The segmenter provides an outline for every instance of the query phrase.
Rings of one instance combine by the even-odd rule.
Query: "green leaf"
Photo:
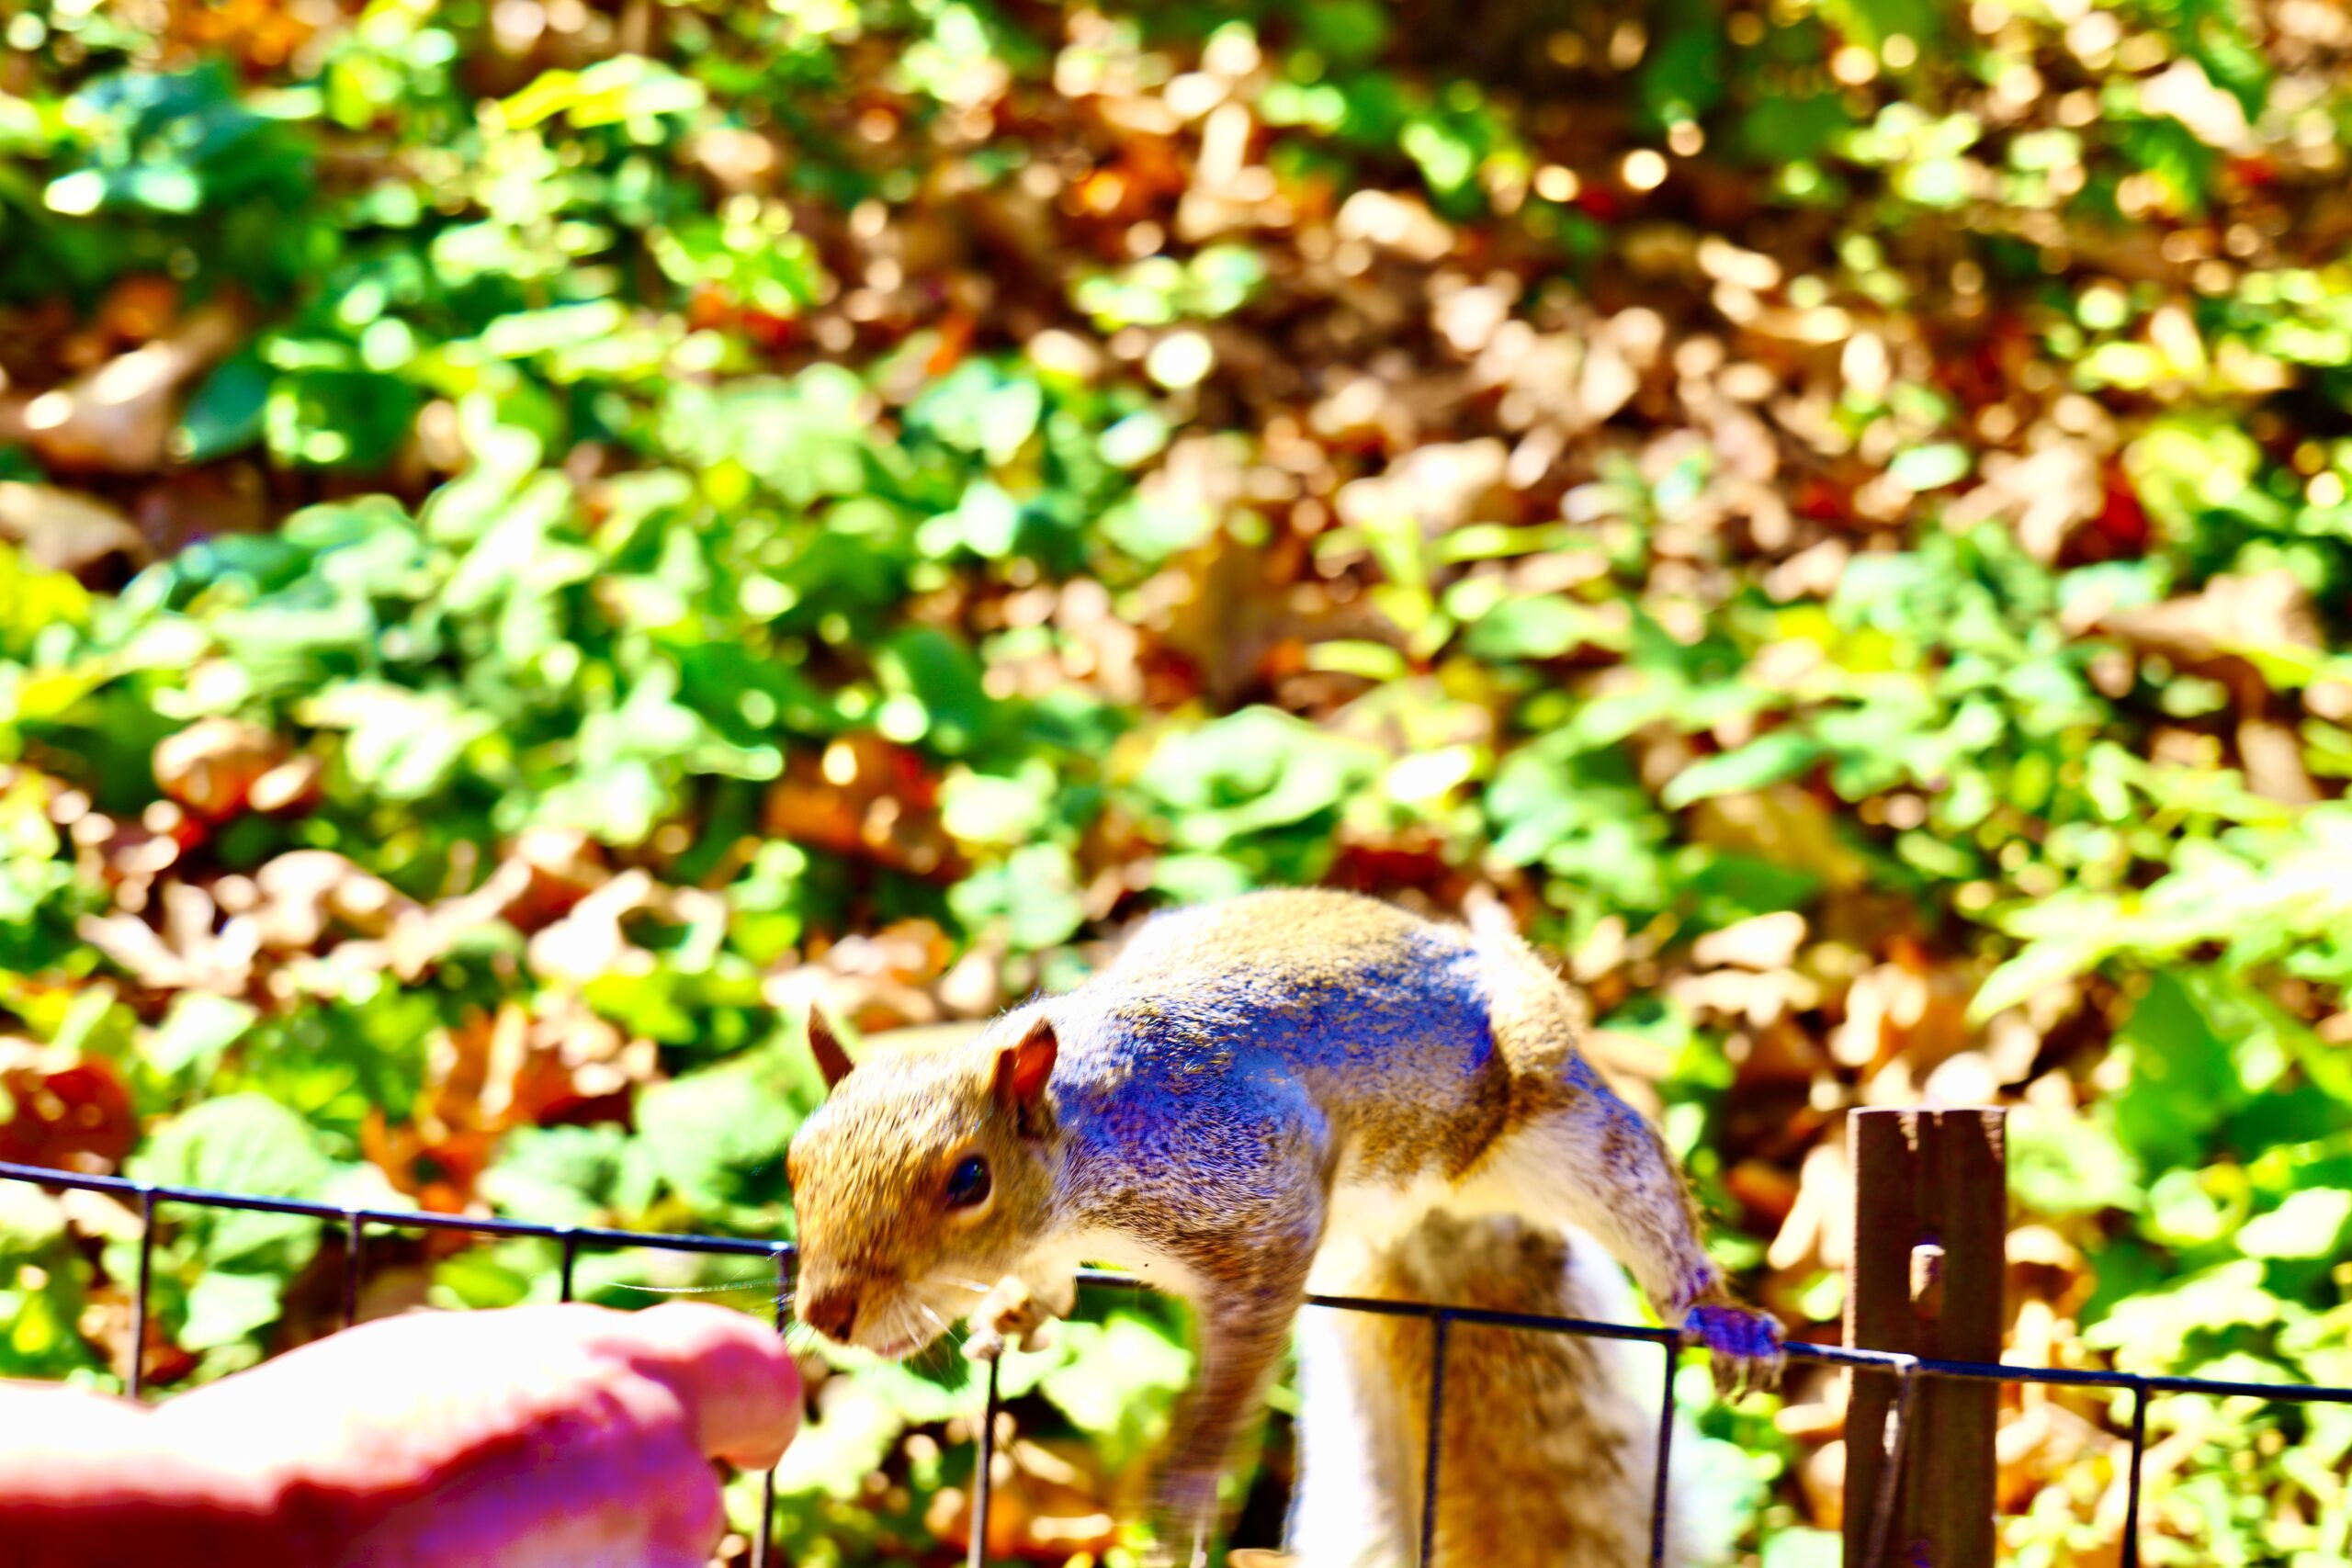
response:
[[[591,1126],[520,1127],[506,1134],[496,1159],[479,1179],[478,1190],[503,1213],[545,1224],[582,1225],[611,1223],[608,1207],[618,1181],[628,1136],[621,1128],[608,1123]]]
[[[175,457],[191,464],[208,463],[249,446],[262,436],[265,407],[270,392],[271,373],[259,355],[249,349],[223,361],[203,379],[185,408],[169,443]]]
[[[1775,1531],[1766,1540],[1760,1559],[1761,1568],[1838,1568],[1844,1560],[1844,1537],[1836,1531],[1794,1527]]]
[[[1058,787],[1051,767],[1039,761],[1024,766],[1017,774],[1007,776],[985,774],[961,769],[949,772],[941,790],[942,822],[951,835],[967,843],[1012,846],[1028,843],[1044,832],[1052,819]]]
[[[479,340],[483,352],[507,359],[526,357],[609,337],[622,329],[628,317],[616,301],[603,300],[510,313],[494,319],[485,327]]]
[[[2292,1193],[2279,1207],[2245,1224],[2237,1235],[2239,1248],[2250,1258],[2325,1258],[2336,1257],[2348,1222],[2352,1222],[2352,1190],[2336,1188],[2312,1188]]]
[[[1116,1313],[1102,1324],[1069,1323],[1059,1328],[1068,1344],[1068,1361],[1043,1376],[1042,1392],[1074,1425],[1100,1444],[1106,1464],[1115,1471],[1142,1458],[1161,1434],[1176,1396],[1191,1382],[1193,1356],[1155,1322],[1126,1313]]]
[[[1971,1021],[1981,1023],[2007,1009],[2020,1004],[2049,987],[2068,980],[2093,968],[2113,945],[2097,931],[2086,931],[2070,939],[2055,938],[2032,943],[1991,973],[1972,999],[1968,1010]]]
[[[1064,943],[1077,932],[1086,919],[1085,905],[1079,889],[1076,866],[1068,851],[1052,844],[1033,844],[1018,850],[999,864],[978,871],[950,890],[949,905],[967,926],[977,930],[1001,920],[1015,950],[1035,951]]]
[[[2167,970],[2151,976],[2147,989],[2116,1034],[2116,1051],[2131,1074],[2124,1089],[2112,1099],[2118,1134],[2139,1156],[2156,1166],[2201,1164],[2208,1134],[2247,1094],[2228,1044],[2208,1020],[2204,996]]]
[[[1024,376],[1008,376],[988,361],[969,361],[930,388],[909,411],[909,423],[961,449],[982,456],[992,467],[1009,464],[1036,429],[1044,410],[1044,395],[1037,382]]]
[[[2141,1162],[2132,1149],[2120,1140],[2105,1117],[2085,1117],[2025,1104],[2012,1109],[2006,1132],[2010,1187],[2021,1203],[2035,1213],[2056,1217],[2111,1208],[2136,1212],[2144,1201]]]
[[[193,1070],[198,1081],[210,1077],[225,1052],[250,1029],[258,1017],[258,1010],[246,1003],[204,992],[187,991],[178,994],[162,1023],[143,1039],[141,1051],[153,1068],[170,1077]]]
[[[2104,1318],[2085,1329],[2084,1341],[2094,1348],[2114,1351],[2119,1369],[2157,1372],[2179,1363],[2192,1339],[2239,1326],[2266,1327],[2279,1322],[2284,1303],[2264,1287],[2265,1270],[2262,1262],[2247,1258],[2192,1274],[2156,1290],[2141,1292],[2118,1303]]]
[[[532,1297],[532,1272],[515,1265],[522,1259],[514,1248],[477,1246],[441,1259],[434,1266],[432,1293],[435,1305],[449,1309],[477,1310],[503,1308],[520,1304]]]
[[[261,1093],[244,1092],[204,1101],[166,1122],[126,1165],[126,1174],[159,1184],[253,1195],[324,1200],[336,1168],[322,1152],[312,1131],[294,1111]],[[205,1208],[177,1215],[182,1232],[208,1268],[290,1275],[307,1263],[318,1246],[320,1222],[298,1215]]]
[[[1968,449],[1953,442],[1912,447],[1897,454],[1887,466],[1889,476],[1911,490],[1922,492],[1949,486],[1966,477],[1972,466]]]
[[[1238,896],[1259,885],[1250,868],[1235,859],[1223,855],[1202,853],[1181,853],[1161,856],[1153,863],[1152,887],[1181,904],[1200,903]]]
[[[982,735],[996,708],[982,684],[979,663],[963,644],[940,630],[925,626],[909,629],[894,637],[876,654],[876,666],[885,691],[899,700],[903,728],[896,734],[887,722],[883,733],[903,742],[921,740],[952,756],[968,750]]]
[[[814,1419],[807,1422],[775,1471],[777,1493],[788,1496],[818,1492],[842,1500],[858,1495],[866,1476],[880,1467],[905,1430],[906,1421],[886,1394],[867,1386],[857,1377],[841,1377],[828,1380]]]
[[[67,1235],[65,1213],[56,1198],[38,1187],[19,1181],[0,1182],[0,1259],[11,1260],[40,1253]]]
[[[1216,525],[1216,514],[1207,505],[1180,495],[1137,491],[1125,496],[1104,513],[1098,525],[1104,538],[1118,549],[1142,562],[1155,562],[1187,550],[1205,538]]]
[[[1590,610],[1561,594],[1504,600],[1487,612],[1470,628],[1464,641],[1466,651],[1481,660],[1542,660],[1556,658],[1592,639],[1596,618]]]
[[[1020,534],[1021,510],[1012,497],[992,480],[983,479],[968,485],[956,509],[928,521],[917,532],[917,545],[927,556],[949,557],[961,547],[984,559],[1001,559],[1012,552]]]
[[[599,62],[581,72],[548,70],[501,105],[506,124],[519,128],[533,126],[557,115],[566,115],[575,126],[585,128],[693,110],[702,106],[707,95],[702,85],[663,64],[639,55],[622,55]]]
[[[334,1170],[308,1127],[291,1110],[265,1096],[243,1092],[208,1100],[168,1121],[131,1158],[126,1168],[143,1180],[267,1196],[318,1198]],[[288,1216],[240,1215],[235,1217],[274,1222]]]
[[[2232,1232],[2239,1217],[2217,1197],[2201,1172],[2177,1168],[2164,1173],[2149,1188],[2145,1230],[2150,1237],[2173,1247],[2190,1248],[2209,1246]]]
[[[446,789],[469,747],[498,730],[494,716],[469,708],[456,694],[445,691],[420,691],[379,682],[352,682],[329,685],[301,709],[304,721],[322,728],[349,731],[342,757],[356,784],[389,801],[420,801]]]
[[[1826,746],[1811,735],[1797,729],[1777,729],[1734,751],[1704,758],[1673,776],[1661,793],[1661,802],[1670,810],[1719,795],[1759,789],[1803,773],[1826,753]]]
[[[1216,851],[1247,835],[1297,824],[1334,807],[1377,775],[1381,759],[1370,749],[1335,739],[1290,716],[1267,707],[1252,707],[1162,742],[1143,770],[1138,784],[1172,816],[1177,843],[1185,849]]]
[[[770,1064],[755,1060],[727,1065],[647,1088],[639,1097],[636,1109],[637,1142],[655,1172],[695,1214],[729,1222],[754,1223],[782,1202],[785,1193],[783,1156],[802,1115]]]
[[[411,418],[420,400],[414,388],[399,378],[358,370],[322,368],[282,373],[271,383],[264,403],[262,424],[271,453],[286,464],[372,470],[384,463],[408,432]]]
[[[281,1312],[286,1280],[277,1273],[245,1273],[213,1266],[198,1275],[187,1292],[185,1318],[175,1337],[184,1348],[199,1352],[218,1349],[237,1344],[277,1321]]]

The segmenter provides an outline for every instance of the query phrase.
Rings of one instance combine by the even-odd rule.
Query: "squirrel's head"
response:
[[[828,1100],[798,1129],[786,1158],[799,1235],[797,1316],[832,1339],[895,1358],[929,1345],[979,1303],[981,1294],[1021,1265],[1049,1224],[1054,1190],[1055,1117],[1047,1085],[1058,1051],[1053,1025],[1040,1011],[1012,1014],[972,1042],[946,1049],[881,1052],[854,1064],[814,1010],[809,1018],[810,1044],[829,1086]]]

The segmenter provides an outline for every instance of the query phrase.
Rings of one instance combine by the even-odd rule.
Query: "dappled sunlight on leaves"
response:
[[[811,1005],[876,1048],[947,1038],[1028,993],[1076,982],[1154,908],[1261,886],[1325,881],[1446,913],[1491,900],[1589,991],[1598,1062],[1662,1121],[1746,1285],[1804,1333],[1835,1334],[1852,1201],[1842,1120],[1857,1104],[2010,1104],[2010,1342],[2020,1362],[2345,1380],[2352,668],[2342,650],[2352,572],[2352,300],[2344,144],[2352,23],[2320,0],[1528,7],[1260,4],[1236,8],[525,4],[29,3],[6,22],[0,198],[0,1156],[571,1223],[788,1231],[781,1149],[820,1089],[800,1038]],[[847,1563],[953,1560],[968,1529],[968,1372],[813,1366],[818,1416],[785,1482],[786,1549]],[[1043,1562],[1105,1545],[1118,1480],[1183,1379],[1175,1317],[1158,1309],[1092,1321],[1015,1377],[992,1551]],[[2313,1564],[2345,1544],[2346,1426],[2167,1397],[2151,1404],[2150,1560]],[[215,1375],[332,1323],[335,1245],[309,1226],[174,1226],[146,1364],[158,1384]],[[124,1211],[1,1194],[0,1374],[128,1367]],[[2122,1527],[2119,1411],[2076,1393],[2019,1390],[2003,1411],[2003,1534],[2019,1563],[2109,1564]],[[1703,1411],[1707,1438],[1752,1450],[1735,1524],[1770,1568],[1826,1561],[1837,1518],[1843,1390],[1804,1379],[1777,1410]],[[553,1248],[410,1238],[370,1258],[366,1310],[551,1297]],[[590,1299],[741,1281],[582,1256]]]

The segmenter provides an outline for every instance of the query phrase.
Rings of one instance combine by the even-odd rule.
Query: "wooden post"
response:
[[[1851,1347],[1942,1359],[1998,1361],[2001,1349],[2007,1215],[2004,1117],[1999,1108],[1872,1109],[1850,1111],[1848,1129],[1855,1187],[1854,1230],[1847,1292],[1846,1341]],[[1975,1380],[1920,1379],[1916,1385],[1890,1520],[1879,1555],[1872,1558],[1871,1534],[1899,1385],[1892,1374],[1853,1373],[1847,1422],[1843,1519],[1846,1568],[1992,1568],[1995,1559],[1995,1438],[2000,1385]]]

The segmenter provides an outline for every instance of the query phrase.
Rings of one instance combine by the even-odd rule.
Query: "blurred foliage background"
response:
[[[1807,1336],[1836,1337],[1849,1201],[1841,1113],[1857,1103],[2012,1104],[2011,1341],[2018,1361],[2352,1382],[2352,17],[2330,0],[1265,0],[990,5],[982,0],[7,0],[0,69],[0,1156],[243,1190],[631,1225],[788,1235],[779,1151],[813,1096],[800,1019],[818,997],[865,1032],[957,1023],[1080,976],[1148,908],[1261,884],[1328,882],[1445,910],[1490,887],[1595,997],[1604,1062],[1666,1117],[1746,1284]],[[333,1322],[341,1244],[300,1220],[187,1217],[157,1257],[161,1310],[134,1353],[125,1287],[135,1215],[0,1185],[0,1371],[117,1383],[135,1352],[163,1387],[220,1374]],[[794,1562],[947,1562],[961,1551],[973,1387],[945,1355],[912,1371],[842,1363],[782,1481]],[[2154,1400],[2147,1562],[2319,1566],[2352,1557],[2352,1411]],[[1170,1309],[1115,1301],[1018,1366],[999,1556],[1054,1563],[1107,1546],[1109,1480],[1148,1446],[1188,1364]],[[1773,1568],[1833,1562],[1841,1391],[1809,1378],[1732,1413],[1689,1391],[1738,1554]],[[2006,1395],[2003,1540],[2018,1564],[2112,1563],[2123,1515],[2116,1407],[2075,1393]],[[551,1297],[552,1249],[386,1235],[370,1247],[366,1311]],[[725,1276],[589,1253],[582,1292],[621,1305]],[[1277,1422],[1241,1538],[1272,1540],[1288,1450]]]

